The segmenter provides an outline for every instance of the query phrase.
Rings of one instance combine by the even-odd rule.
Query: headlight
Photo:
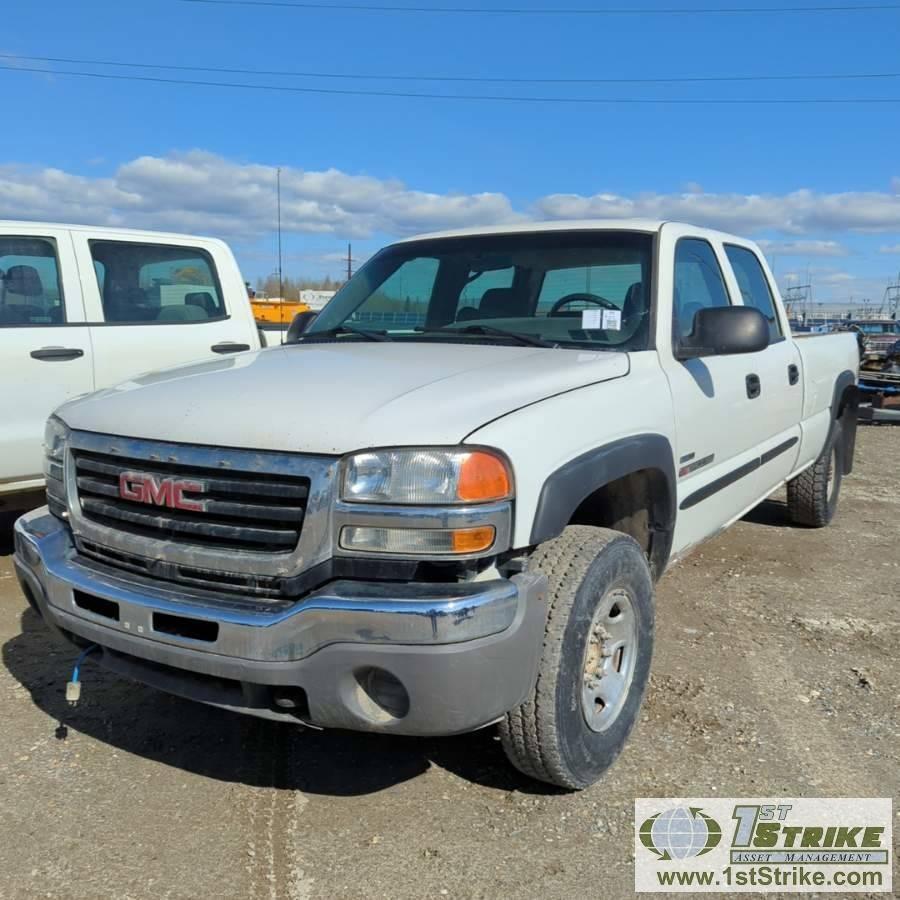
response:
[[[486,450],[453,448],[449,449],[404,449],[369,451],[352,455],[346,459],[343,469],[342,500],[354,502],[403,504],[439,504],[478,503],[504,500],[512,497],[512,477],[507,463],[500,455]]]
[[[44,438],[44,449],[45,453],[43,469],[46,481],[46,487],[49,507],[51,512],[60,517],[65,517],[66,502],[65,479],[65,454],[69,436],[69,429],[60,419],[51,416],[46,423]]]
[[[62,421],[52,415],[47,421],[44,434],[45,463],[55,462],[62,465],[69,436],[69,429]]]

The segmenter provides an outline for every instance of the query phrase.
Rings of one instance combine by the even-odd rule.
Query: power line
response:
[[[798,6],[721,7],[671,7],[657,8],[647,7],[627,8],[619,7],[597,8],[431,7],[345,3],[295,2],[288,0],[181,0],[179,2],[252,7],[276,7],[303,10],[368,12],[499,15],[561,15],[572,16],[623,15],[744,14],[786,14],[891,11],[900,10],[900,4],[828,5]]]
[[[900,72],[846,73],[801,73],[762,75],[686,76],[629,78],[551,78],[452,76],[396,74],[367,74],[211,67],[169,64],[22,55],[18,54],[0,53],[0,59],[8,59],[65,64],[212,73],[370,81],[384,80],[388,81],[529,84],[581,84],[588,85],[611,84],[655,84],[839,80],[891,79],[900,77]]]
[[[308,94],[461,101],[490,101],[518,103],[636,105],[823,105],[900,104],[900,98],[704,98],[617,98],[468,94],[462,95],[419,92],[304,87],[296,86],[215,81],[65,70],[7,65],[0,65],[2,71],[123,81],[189,86],[211,87]]]

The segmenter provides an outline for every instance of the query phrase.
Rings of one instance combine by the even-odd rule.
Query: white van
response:
[[[82,226],[0,221],[0,508],[16,506],[20,494],[43,486],[41,442],[45,420],[52,410],[69,399],[123,381],[142,372],[261,347],[264,342],[255,324],[243,277],[229,248],[223,241],[195,236]]]

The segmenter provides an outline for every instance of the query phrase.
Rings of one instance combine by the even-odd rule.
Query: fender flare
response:
[[[843,431],[842,436],[842,444],[843,474],[848,475],[852,473],[854,460],[860,394],[857,383],[857,377],[855,373],[849,370],[845,370],[836,377],[831,406],[832,421],[840,419]]]
[[[623,477],[645,470],[653,470],[661,474],[667,486],[666,497],[657,497],[651,515],[650,526],[652,534],[651,559],[657,577],[664,569],[670,553],[675,524],[677,490],[673,448],[665,436],[651,433],[627,437],[587,452],[569,461],[549,475],[542,486],[533,522],[530,541],[534,546],[560,535],[582,502],[599,489]]]

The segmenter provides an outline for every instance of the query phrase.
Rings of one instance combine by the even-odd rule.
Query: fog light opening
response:
[[[402,719],[408,714],[410,706],[409,695],[402,683],[393,675],[385,670],[375,667],[369,667],[354,672],[359,689],[358,698],[363,714],[376,721],[387,721],[391,719]]]

